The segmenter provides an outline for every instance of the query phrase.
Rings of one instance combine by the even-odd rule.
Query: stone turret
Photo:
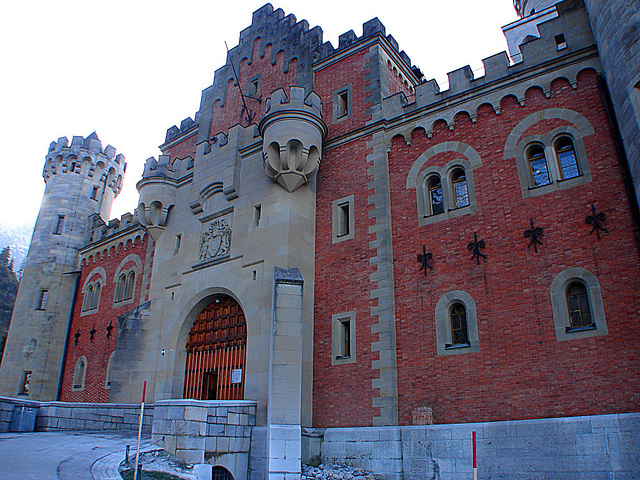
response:
[[[78,270],[79,249],[86,244],[91,215],[97,214],[107,219],[114,199],[120,191],[126,166],[125,158],[111,146],[104,148],[94,131],[89,137],[75,136],[70,143],[65,136],[51,143],[45,162],[43,173],[46,186],[28,254],[24,266],[23,275],[17,296],[0,373],[0,395],[14,396],[19,395],[38,400],[53,400],[57,399],[61,367]]]
[[[527,16],[537,13],[554,5],[560,2],[562,0],[514,0],[514,6],[518,14],[521,18]]]
[[[310,180],[318,169],[322,153],[322,141],[327,133],[327,127],[322,119],[320,98],[314,91],[305,96],[305,89],[301,87],[291,87],[289,100],[282,89],[276,90],[267,102],[267,111],[259,126],[263,141],[264,168],[268,177],[276,181],[288,191],[292,192]]]

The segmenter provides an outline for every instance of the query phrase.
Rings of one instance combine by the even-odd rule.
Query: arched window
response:
[[[84,294],[82,308],[82,312],[87,311],[91,309],[91,307],[93,300],[93,285],[90,285],[87,289]]]
[[[528,148],[526,155],[532,182],[532,187],[544,186],[550,184],[550,178],[545,154],[543,145],[535,144]]]
[[[451,335],[452,342],[450,346],[462,345],[467,346],[469,345],[469,338],[467,325],[466,308],[462,303],[454,303],[450,309]]]
[[[564,180],[565,179],[574,178],[580,176],[580,173],[576,157],[575,147],[572,139],[566,136],[562,136],[556,141],[554,146],[557,157],[560,174],[560,179]]]
[[[233,480],[233,478],[230,472],[223,467],[219,466],[214,466],[212,469],[212,477],[211,475],[212,480]]]
[[[111,375],[114,356],[115,352],[113,352],[109,357],[107,365],[107,368],[105,380],[105,388],[108,388],[107,389],[111,387]]]
[[[77,390],[83,389],[85,385],[86,367],[86,358],[83,356],[78,359],[75,366],[74,372],[72,389]]]
[[[92,300],[91,301],[91,309],[94,310],[98,308],[100,299],[101,287],[100,283],[98,282],[97,282],[94,287]]]
[[[427,179],[427,191],[428,215],[436,215],[444,213],[444,206],[443,193],[441,181],[439,176],[435,175]]]
[[[115,302],[119,302],[123,301],[126,287],[126,276],[124,273],[119,276],[118,281],[116,285],[115,298]]]
[[[129,300],[133,298],[133,295],[135,283],[135,272],[131,271],[128,275],[127,277],[125,291],[124,296],[124,300]]]
[[[454,196],[454,202],[455,208],[460,208],[464,207],[469,206],[469,195],[467,181],[464,169],[456,169],[453,173],[451,179],[452,185],[452,189]]]
[[[567,304],[569,312],[570,328],[592,327],[593,323],[587,290],[584,284],[577,282],[573,282],[567,287],[566,294]]]

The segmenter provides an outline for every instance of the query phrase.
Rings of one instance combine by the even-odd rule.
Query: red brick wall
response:
[[[524,107],[511,96],[503,100],[499,116],[488,106],[480,108],[476,124],[466,115],[459,115],[452,131],[441,121],[429,139],[421,128],[413,132],[409,146],[398,136],[389,152],[396,315],[399,409],[399,424],[411,424],[413,409],[424,406],[432,408],[435,423],[451,423],[597,414],[636,411],[640,401],[640,361],[637,354],[640,303],[639,252],[633,238],[631,215],[611,135],[594,72],[581,72],[576,90],[565,81],[553,82],[550,99],[538,89],[528,90]],[[369,274],[373,271],[368,260],[372,257],[368,195],[367,151],[365,139],[326,151],[318,176],[314,340],[314,424],[321,427],[370,425],[378,410],[370,407],[373,396],[371,363],[378,355],[371,352],[372,326]],[[568,108],[586,116],[596,133],[583,138],[593,182],[523,200],[515,160],[504,160],[504,148],[509,134],[524,117],[546,108]],[[406,189],[407,174],[416,159],[430,147],[446,141],[459,141],[474,147],[484,164],[473,171],[478,212],[419,227],[415,189]],[[550,284],[557,274],[569,267],[582,267],[595,274],[600,283],[609,335],[557,342],[550,298]],[[477,306],[480,352],[438,357],[436,347],[435,306],[439,299],[451,290],[462,290],[472,296]],[[331,366],[331,314],[356,310],[357,363]],[[355,239],[331,244],[331,201],[355,194]],[[599,241],[584,222],[593,201],[606,215],[608,232]],[[543,244],[535,254],[523,234],[531,218],[544,229]],[[487,260],[477,266],[467,248],[475,231],[486,244]],[[544,120],[533,125],[522,135],[545,134],[568,122],[561,120]],[[433,254],[433,269],[425,278],[416,259],[424,243]],[[432,158],[427,166],[442,166],[458,155],[447,151]],[[357,84],[349,74],[355,67],[336,65],[336,73]],[[324,99],[332,88],[330,80],[318,77]],[[344,133],[342,125],[329,131]]]
[[[410,147],[396,138],[389,156],[392,192],[400,424],[410,424],[412,409],[423,405],[433,408],[435,423],[449,423],[582,415],[636,411],[640,402],[640,363],[637,358],[640,281],[638,275],[638,249],[634,243],[630,212],[612,139],[593,71],[581,74],[577,90],[572,90],[567,82],[554,82],[551,97],[546,99],[540,90],[530,90],[523,108],[512,97],[503,102],[500,116],[487,107],[480,110],[476,124],[463,116],[452,131],[439,127],[430,140],[422,131],[414,132]],[[521,119],[540,109],[565,107],[585,115],[597,133],[584,139],[593,182],[524,200],[514,160],[504,161],[504,145],[510,132]],[[432,146],[450,140],[467,143],[479,153],[484,166],[473,170],[478,213],[418,227],[415,190],[404,188],[409,169],[418,156]],[[600,282],[609,335],[561,342],[556,341],[550,298],[550,284],[557,274],[568,267],[582,267],[594,273]],[[437,357],[434,306],[445,293],[452,290],[464,290],[476,301],[480,346],[478,353]],[[599,210],[606,212],[608,233],[599,241],[584,222],[594,200]],[[544,230],[544,244],[536,254],[522,235],[532,217]],[[466,247],[475,232],[486,242],[487,261],[477,266]],[[415,258],[424,243],[433,255],[434,270],[424,277]],[[549,120],[534,124],[523,136],[547,133],[565,121]],[[453,157],[451,153],[435,156],[428,164],[442,166]]]
[[[148,250],[155,248],[152,240],[147,234],[141,242],[138,238],[134,246],[130,240],[124,249],[121,243],[117,250],[111,246],[109,255],[98,256],[82,263],[78,294],[74,308],[66,357],[60,399],[61,401],[82,402],[109,402],[109,389],[105,388],[108,358],[115,349],[118,332],[118,316],[131,310],[149,298],[141,298],[143,290],[148,291],[148,284],[152,261],[146,262]],[[136,279],[133,301],[124,305],[113,306],[115,289],[114,278],[117,268],[126,257],[133,254],[138,256],[145,272],[140,272]],[[80,316],[83,300],[82,287],[87,280],[93,281],[100,278],[94,273],[89,280],[87,276],[97,267],[102,267],[106,274],[106,284],[102,286],[98,312]],[[83,356],[87,358],[87,365],[84,390],[72,391],[73,378],[76,362]],[[110,322],[114,327],[108,339],[106,329]],[[90,330],[95,327],[94,342],[90,342]],[[122,267],[126,270],[135,263],[130,260]],[[80,336],[76,346],[74,334],[80,329]]]
[[[259,75],[259,91],[256,98],[262,97],[260,102],[253,99],[246,99],[247,107],[255,113],[254,123],[258,123],[264,114],[265,110],[265,100],[273,91],[279,88],[284,88],[288,96],[288,86],[296,84],[297,58],[289,62],[288,70],[285,74],[284,52],[277,52],[275,64],[271,65],[271,58],[272,44],[266,46],[264,56],[260,58],[259,51],[260,39],[255,39],[253,61],[250,65],[247,59],[242,61],[237,72],[242,90],[246,97],[248,93],[247,90],[248,82]],[[224,105],[220,101],[214,102],[212,121],[210,132],[211,135],[226,131],[232,126],[239,123],[247,126],[247,121],[242,121],[241,113],[242,107],[242,102],[238,87],[233,80],[228,80]]]

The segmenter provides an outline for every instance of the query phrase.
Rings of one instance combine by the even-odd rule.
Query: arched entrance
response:
[[[183,398],[208,400],[240,400],[244,398],[244,370],[246,355],[246,324],[243,312],[239,304],[231,297],[222,295],[214,298],[198,315],[190,331],[187,341],[187,352],[184,389]]]

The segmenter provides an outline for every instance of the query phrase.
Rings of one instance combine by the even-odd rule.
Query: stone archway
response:
[[[247,332],[244,314],[237,301],[226,295],[218,295],[198,314],[189,333],[186,345],[187,352],[183,398],[189,398],[207,400],[244,400],[244,381]]]

